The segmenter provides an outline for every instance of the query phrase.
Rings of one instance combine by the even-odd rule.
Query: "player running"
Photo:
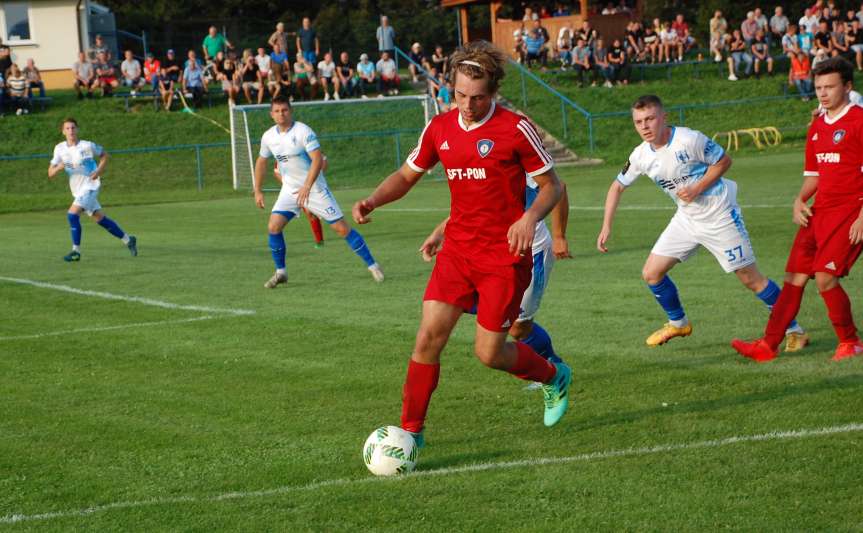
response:
[[[495,94],[504,75],[505,56],[486,41],[468,43],[451,56],[456,108],[433,118],[422,133],[418,145],[401,168],[386,178],[369,197],[354,204],[353,217],[359,223],[368,223],[371,211],[403,197],[430,168],[440,161],[445,169],[451,193],[451,214],[445,230],[446,239],[439,253],[424,295],[423,315],[404,385],[401,425],[413,434],[421,447],[426,412],[440,374],[440,355],[461,315],[477,304],[475,355],[487,366],[507,372],[525,380],[543,382],[545,407],[544,422],[547,427],[556,424],[567,410],[571,370],[565,363],[550,363],[524,342],[506,342],[507,332],[518,316],[521,298],[531,279],[532,248],[536,223],[544,218],[559,201],[561,185],[553,169],[553,163],[532,126],[523,117],[495,105]],[[539,191],[530,208],[525,209],[525,173],[537,182]]]
[[[382,282],[385,276],[373,257],[360,233],[350,227],[344,220],[342,211],[328,187],[322,168],[324,158],[316,135],[310,127],[301,122],[293,121],[290,100],[277,95],[272,101],[270,114],[276,125],[262,135],[260,152],[255,165],[254,195],[256,205],[263,210],[265,205],[262,189],[269,158],[274,157],[278,162],[278,172],[282,179],[282,187],[269,219],[269,244],[276,270],[274,274],[265,284],[265,288],[275,288],[279,285],[287,283],[286,262],[286,248],[283,231],[288,222],[299,214],[300,208],[305,208],[325,220],[336,233],[345,239],[349,247],[365,262],[375,281]]]
[[[522,298],[519,316],[509,329],[509,334],[514,340],[523,342],[532,348],[541,356],[554,363],[559,363],[563,360],[555,353],[550,335],[542,326],[535,322],[534,318],[540,307],[543,296],[548,285],[555,260],[571,258],[565,234],[568,222],[569,200],[565,184],[561,182],[562,193],[560,199],[551,212],[552,233],[543,219],[536,224],[532,249],[533,265],[531,281]],[[425,261],[431,262],[443,244],[445,228],[449,218],[447,218],[431,233],[423,243],[420,250]],[[537,184],[531,177],[527,178],[525,209],[529,209],[535,199],[539,189]]]
[[[723,149],[700,132],[688,128],[668,126],[661,99],[653,95],[644,95],[632,105],[634,127],[644,141],[635,149],[607,193],[603,226],[597,238],[597,248],[605,254],[615,214],[622,194],[641,174],[647,175],[675,201],[679,208],[655,244],[644,265],[642,275],[656,299],[668,316],[669,322],[646,339],[647,345],[653,347],[661,345],[676,337],[690,336],[693,328],[684,311],[675,285],[667,274],[676,264],[690,258],[701,245],[711,252],[726,272],[732,272],[770,308],[775,304],[781,292],[777,284],[760,273],[736,197],[737,187],[735,182],[723,177],[733,163]],[[786,351],[799,351],[809,340],[798,324],[792,321],[789,325]]]
[[[98,196],[101,188],[101,176],[104,172],[109,157],[107,152],[100,145],[79,138],[77,121],[70,117],[63,121],[61,130],[67,140],[55,146],[48,170],[48,178],[52,179],[60,172],[65,170],[69,178],[69,185],[74,199],[67,212],[67,218],[70,228],[72,244],[72,251],[62,258],[67,262],[76,262],[81,260],[80,248],[82,233],[80,215],[82,210],[112,235],[122,240],[129,250],[132,256],[137,256],[137,237],[125,233],[116,222],[104,214],[98,200]]]
[[[840,278],[847,276],[863,249],[863,131],[863,109],[848,100],[853,82],[853,66],[845,59],[838,57],[820,62],[814,70],[816,96],[825,112],[817,117],[810,126],[807,136],[803,184],[793,206],[793,220],[800,226],[788,257],[784,288],[772,311],[763,337],[753,342],[732,341],[732,345],[739,354],[759,362],[766,362],[775,358],[787,324],[798,314],[807,281],[813,277],[827,308],[829,318],[839,340],[832,360],[837,361],[863,353],[863,345],[858,336],[852,313],[850,299],[839,282]],[[811,207],[806,204],[814,195],[815,199]]]

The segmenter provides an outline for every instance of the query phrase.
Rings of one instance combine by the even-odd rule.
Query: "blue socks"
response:
[[[557,356],[553,348],[551,339],[548,333],[538,323],[534,322],[531,333],[521,341],[529,346],[538,354],[550,362],[555,363],[561,363],[562,359]]]
[[[658,302],[666,313],[671,323],[680,328],[688,323],[681,303],[679,298],[677,289],[675,285],[669,277],[665,276],[657,285],[648,285]]]
[[[771,311],[781,292],[780,287],[772,280],[768,278],[768,284],[761,292],[755,294]],[[798,330],[800,328],[796,320],[792,320],[787,329],[790,330]]]
[[[105,216],[97,223],[104,228],[112,235],[118,238],[122,239],[125,235],[125,233],[113,220],[106,216]]]
[[[359,232],[352,228],[349,233],[344,239],[353,252],[357,254],[364,261],[367,266],[371,266],[376,263],[368,248],[364,239]]]
[[[80,221],[80,216],[77,214],[67,213],[67,219],[70,227],[71,239],[74,247],[78,247],[80,245],[82,233],[82,229]]]
[[[286,246],[283,234],[281,232],[276,234],[269,234],[269,245],[274,263],[278,271],[279,270],[284,271],[285,267]]]

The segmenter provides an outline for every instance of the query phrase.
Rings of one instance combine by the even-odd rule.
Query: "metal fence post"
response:
[[[595,144],[593,128],[593,115],[589,113],[588,118],[588,125],[589,145],[589,149],[590,153],[593,153],[595,148]]]
[[[200,145],[195,145],[196,164],[197,170],[197,188],[199,192],[203,189],[203,173],[202,166],[201,149]]]
[[[522,105],[523,110],[527,110],[527,104],[526,85],[524,71],[520,68],[519,70],[521,79]]]
[[[568,137],[567,113],[565,103],[562,99],[560,102],[561,108],[563,128],[563,136],[566,140]]]
[[[678,124],[683,126],[685,118],[683,106],[678,109]]]
[[[396,159],[395,164],[395,168],[400,168],[402,160],[401,159],[400,136],[397,132],[394,136],[395,144]]]

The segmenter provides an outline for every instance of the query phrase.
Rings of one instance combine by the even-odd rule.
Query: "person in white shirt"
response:
[[[64,169],[69,178],[69,185],[74,199],[68,210],[67,219],[70,226],[72,245],[72,251],[62,259],[68,262],[75,262],[81,260],[80,247],[82,231],[80,221],[80,212],[85,212],[96,222],[114,236],[122,240],[133,256],[137,256],[137,237],[125,233],[117,223],[104,214],[98,200],[98,196],[101,186],[101,178],[108,160],[108,154],[102,147],[92,142],[78,139],[78,122],[73,118],[68,118],[63,121],[62,130],[66,140],[55,146],[47,175],[51,179]]]
[[[332,88],[333,97],[338,101],[340,98],[340,82],[339,77],[335,75],[336,70],[336,66],[333,61],[331,52],[326,52],[323,59],[317,64],[318,74],[323,88],[325,101],[330,99],[330,88]]]
[[[261,74],[261,79],[267,79],[269,76],[271,68],[271,56],[267,54],[265,48],[261,47],[257,49],[258,53],[255,59]]]
[[[326,221],[331,227],[365,263],[375,281],[382,282],[385,276],[373,257],[360,233],[348,225],[337,202],[329,188],[322,170],[324,158],[316,133],[308,125],[293,120],[291,104],[284,96],[277,96],[272,99],[270,113],[275,125],[264,133],[261,139],[260,152],[255,164],[254,195],[256,206],[264,210],[265,202],[262,190],[263,182],[271,167],[268,159],[275,158],[282,181],[281,191],[272,209],[268,224],[269,244],[276,271],[264,286],[271,289],[287,282],[286,261],[286,248],[283,231],[288,222],[299,214],[300,209],[306,209],[316,216]]]
[[[121,65],[121,70],[123,79],[121,84],[132,88],[131,94],[134,96],[137,90],[144,85],[145,81],[140,63],[133,55],[132,50],[125,50],[125,58]]]

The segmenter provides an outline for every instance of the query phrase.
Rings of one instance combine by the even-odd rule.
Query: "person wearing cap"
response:
[[[95,63],[97,60],[100,53],[105,53],[106,58],[107,62],[112,60],[111,51],[105,43],[101,35],[97,34],[94,39],[94,44],[89,48],[88,52],[88,56],[91,63]]]
[[[426,59],[421,45],[418,41],[412,44],[411,49],[408,55],[410,60],[408,67],[411,74],[413,83],[417,83],[419,80],[419,67],[426,63]]]
[[[159,88],[159,81],[161,73],[161,62],[157,59],[155,57],[153,52],[147,52],[143,67],[146,82],[150,83],[153,94],[156,94]]]
[[[180,62],[177,58],[173,49],[169,49],[166,54],[166,58],[161,67],[161,73],[159,81],[159,87],[163,104],[165,110],[170,110],[175,91],[175,87],[180,81],[182,71]]]
[[[358,85],[362,98],[367,98],[366,91],[367,88],[374,88],[376,85],[376,73],[375,64],[370,61],[368,54],[362,53],[360,57],[360,61],[357,65],[356,71],[359,78],[359,83]]]

